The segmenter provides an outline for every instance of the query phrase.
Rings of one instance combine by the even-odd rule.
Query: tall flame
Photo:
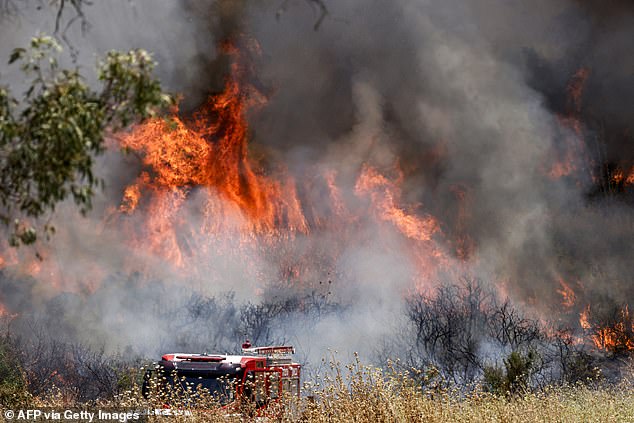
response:
[[[254,166],[248,155],[248,132],[245,114],[248,108],[261,104],[264,100],[253,88],[242,89],[239,83],[242,71],[236,58],[233,59],[231,77],[227,79],[223,92],[210,98],[205,106],[197,112],[191,122],[185,122],[175,115],[169,121],[155,119],[140,126],[122,140],[122,147],[142,153],[144,165],[152,169],[152,177],[144,173],[137,183],[125,189],[122,211],[131,212],[137,207],[142,187],[150,185],[165,194],[177,191],[185,193],[193,187],[212,188],[226,200],[225,204],[247,217],[253,229],[259,232],[274,230],[281,222],[295,231],[306,232],[308,227],[300,208],[292,179],[288,178],[284,181],[274,180],[256,173]],[[225,46],[226,52],[234,56],[238,53],[231,46]],[[178,202],[182,195],[172,199]]]
[[[562,305],[567,308],[572,308],[576,301],[576,295],[573,289],[566,283],[564,279],[560,277],[559,280],[560,287],[557,291],[562,297]]]
[[[180,117],[176,109],[168,119],[150,119],[120,138],[120,147],[141,157],[143,169],[123,191],[120,203],[108,218],[123,226],[127,243],[135,253],[159,258],[178,271],[193,271],[210,250],[221,258],[236,256],[244,272],[257,281],[265,278],[251,259],[258,256],[275,259],[278,280],[295,284],[312,275],[314,266],[322,266],[322,274],[331,272],[348,243],[363,242],[359,229],[368,222],[382,234],[394,235],[405,247],[402,252],[415,268],[414,287],[423,289],[442,272],[459,273],[461,262],[476,262],[475,246],[467,231],[469,188],[457,183],[450,188],[459,206],[456,222],[450,230],[420,204],[407,204],[403,187],[406,176],[397,163],[380,166],[369,162],[361,164],[351,178],[344,178],[340,169],[323,165],[308,169],[297,182],[284,165],[271,159],[265,165],[251,154],[247,113],[266,105],[267,98],[248,81],[250,69],[240,51],[230,43],[224,43],[221,49],[230,60],[230,72],[220,93],[210,96],[203,106],[189,118]],[[584,67],[573,76],[568,86],[568,112],[558,119],[566,135],[554,162],[546,165],[544,173],[552,178],[576,176],[581,166],[578,157],[584,157],[583,130],[579,117],[584,88],[590,72]],[[597,324],[588,304],[579,314],[579,323],[588,341],[601,351],[634,350],[634,324],[626,305],[613,323]],[[32,276],[45,275],[53,288],[69,288],[54,260],[24,260],[11,248],[4,248],[0,261],[0,268],[17,264]],[[583,305],[583,292],[575,293],[572,286],[583,288],[579,281],[571,286],[563,277],[553,279],[565,311],[576,314]],[[614,183],[634,186],[634,167],[628,171],[616,169],[613,176]],[[497,286],[503,296],[508,296],[508,275],[496,275],[500,281]],[[136,271],[141,264],[131,254],[130,264]],[[247,41],[248,52],[257,52],[257,44]],[[335,241],[323,245],[318,241],[323,235]],[[9,314],[0,300],[0,316]],[[213,271],[204,275],[213,284]],[[100,270],[95,268],[90,275],[100,275]]]
[[[429,276],[446,262],[446,253],[436,246],[432,238],[443,239],[439,223],[432,215],[410,211],[414,207],[401,205],[401,186],[404,176],[396,164],[391,171],[397,175],[391,179],[367,162],[361,167],[352,193],[357,199],[350,202],[347,190],[338,185],[338,170],[331,168],[314,170],[314,174],[304,180],[323,185],[320,201],[326,200],[329,205],[316,207],[309,185],[299,187],[307,194],[301,199],[295,179],[280,165],[265,168],[249,155],[250,135],[246,118],[247,111],[263,106],[267,99],[248,82],[248,70],[239,51],[230,44],[223,44],[223,50],[231,60],[231,72],[221,93],[214,95],[188,120],[180,118],[175,112],[169,120],[155,119],[138,126],[121,140],[122,147],[140,154],[146,169],[133,184],[125,189],[119,210],[123,216],[133,216],[138,212],[148,214],[141,227],[134,228],[132,244],[162,257],[178,267],[186,266],[187,256],[201,250],[219,247],[209,243],[228,233],[241,241],[237,249],[263,251],[268,254],[273,250],[294,250],[292,243],[296,236],[307,236],[314,231],[329,231],[344,244],[346,234],[351,234],[361,215],[382,223],[415,245],[412,259],[420,269],[420,273]],[[298,279],[310,259],[290,253],[276,258],[282,268],[279,272],[291,279]],[[199,227],[191,227],[190,219],[182,213],[187,199],[202,193],[205,198],[201,206],[202,222]],[[330,262],[336,261],[342,246],[330,248]],[[311,250],[314,255],[324,255]],[[183,248],[183,243],[191,248]]]
[[[583,95],[586,83],[590,73],[589,68],[580,68],[573,76],[567,85],[568,101],[567,114],[559,116],[559,125],[569,133],[564,138],[563,145],[556,155],[557,159],[552,164],[548,174],[552,179],[556,179],[567,176],[578,176],[581,166],[581,160],[584,160],[585,156],[584,136],[582,124],[579,116],[581,112]]]
[[[400,189],[397,184],[402,181],[402,174],[401,173],[396,181],[391,181],[370,166],[365,165],[362,170],[355,188],[356,194],[362,196],[366,195],[370,197],[373,208],[376,212],[380,220],[392,223],[395,226],[408,238],[420,241],[429,241],[434,233],[439,232],[439,224],[433,216],[418,216],[407,212],[398,206],[398,198],[400,195]]]

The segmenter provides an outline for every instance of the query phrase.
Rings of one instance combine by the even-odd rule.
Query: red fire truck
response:
[[[300,381],[301,365],[292,361],[294,347],[288,346],[253,347],[247,340],[242,346],[242,355],[224,355],[179,353],[165,354],[155,367],[146,372],[143,385],[143,393],[147,398],[153,389],[162,388],[164,392],[174,392],[174,388],[181,388],[192,393],[194,398],[199,391],[214,397],[220,404],[228,408],[235,408],[247,405],[252,408],[262,410],[286,394],[300,396]]]

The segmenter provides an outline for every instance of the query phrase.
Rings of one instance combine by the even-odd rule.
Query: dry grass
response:
[[[306,386],[304,391],[312,395],[301,398],[285,398],[276,410],[270,410],[276,416],[269,421],[342,422],[589,422],[634,422],[634,388],[631,383],[625,382],[617,386],[592,389],[584,386],[557,387],[512,398],[501,397],[478,391],[466,395],[438,388],[423,390],[416,381],[424,377],[413,378],[408,374],[391,371],[388,376],[378,369],[361,365],[357,362],[345,367],[333,361],[327,367],[327,375],[318,377],[316,381]],[[158,397],[143,399],[137,386],[112,400],[93,403],[90,408],[150,409],[162,407],[163,399]],[[239,415],[227,416],[227,412],[210,401],[200,406],[205,410],[191,409],[196,418],[171,418],[170,421],[248,421],[253,419]],[[47,398],[34,398],[31,406],[64,407],[76,406],[72,401],[59,393],[51,393]],[[175,408],[188,409],[189,392],[183,392],[175,401]]]

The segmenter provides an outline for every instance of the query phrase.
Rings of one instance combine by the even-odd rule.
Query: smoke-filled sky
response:
[[[217,41],[242,35],[258,41],[261,51],[253,60],[252,82],[268,97],[267,105],[248,115],[253,147],[271,162],[282,163],[301,186],[315,168],[336,169],[342,194],[352,197],[358,172],[366,162],[382,170],[398,164],[404,176],[401,200],[418,213],[437,217],[445,239],[435,247],[447,253],[451,272],[442,271],[422,286],[455,282],[456,275],[483,279],[518,302],[545,316],[561,302],[558,280],[563,279],[577,291],[579,309],[591,298],[618,303],[634,301],[633,187],[606,185],[606,169],[628,171],[634,164],[632,121],[634,106],[634,5],[631,1],[515,0],[370,0],[326,1],[328,15],[320,22],[320,10],[310,1],[275,2],[110,0],[85,7],[90,29],[82,34],[78,24],[68,29],[68,40],[79,52],[78,65],[88,75],[98,55],[109,49],[146,48],[159,63],[158,74],[167,89],[183,95],[181,113],[186,116],[201,105],[208,95],[219,91],[228,72],[227,59],[218,53]],[[300,345],[308,356],[319,357],[329,347],[353,351],[388,334],[411,286],[412,263],[405,258],[409,245],[396,235],[381,230],[371,221],[358,225],[355,241],[340,247],[335,233],[314,233],[309,240],[294,242],[291,253],[235,255],[214,251],[202,254],[195,269],[171,269],[160,257],[134,252],[140,271],[152,269],[151,281],[136,282],[124,269],[131,252],[119,219],[108,220],[108,210],[118,207],[125,187],[133,183],[142,168],[138,158],[110,151],[98,164],[107,186],[88,219],[76,218],[71,207],[63,207],[56,218],[60,235],[51,241],[49,258],[62,268],[76,297],[66,300],[54,296],[65,288],[52,285],[44,273],[25,284],[6,277],[0,298],[13,312],[57,313],[50,298],[63,305],[66,331],[81,339],[156,352],[169,336],[161,323],[175,315],[136,309],[134,305],[149,300],[168,310],[163,294],[179,286],[173,304],[185,303],[194,291],[210,296],[231,290],[242,300],[259,301],[267,291],[257,277],[276,282],[282,256],[340,248],[339,260],[325,272],[310,271],[303,284],[314,287],[330,280],[335,287],[326,294],[349,306],[345,315],[323,319],[305,331],[306,321],[280,329],[281,337]],[[15,46],[22,45],[38,31],[51,32],[55,21],[50,9],[25,7],[17,16],[1,21],[0,56],[6,58]],[[191,228],[200,216],[200,198],[192,193],[184,205]],[[2,65],[0,82],[19,88],[20,74]],[[578,105],[574,100],[571,88],[580,69],[587,73]],[[549,169],[566,159],[575,171],[554,178]],[[453,246],[456,238],[466,238],[469,249],[462,257]],[[99,273],[85,285],[79,275]],[[148,217],[142,214],[129,219],[139,224]],[[581,130],[565,122],[574,118]],[[134,345],[140,338],[151,347]]]

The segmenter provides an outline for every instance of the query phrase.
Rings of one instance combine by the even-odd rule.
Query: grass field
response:
[[[361,366],[357,363],[346,368],[333,367],[331,372],[305,387],[305,395],[300,399],[287,397],[269,410],[276,417],[269,417],[270,421],[339,422],[584,422],[634,422],[634,387],[631,382],[625,381],[617,385],[590,388],[583,385],[554,387],[510,397],[490,394],[477,389],[468,394],[438,388],[423,390],[418,383],[407,374],[393,372],[387,376],[378,369]],[[194,408],[187,406],[188,393],[184,391],[180,397],[172,402],[174,408],[191,411],[194,416],[186,417],[172,417],[168,421],[251,421],[256,417],[244,417],[250,413],[230,415],[211,401]],[[89,409],[105,409],[111,407],[124,410],[139,410],[160,408],[164,402],[159,397],[143,398],[138,385],[115,398],[90,404]],[[29,407],[52,407],[61,409],[78,405],[60,391],[45,398],[31,398]],[[162,417],[151,417],[159,421],[166,421]]]

